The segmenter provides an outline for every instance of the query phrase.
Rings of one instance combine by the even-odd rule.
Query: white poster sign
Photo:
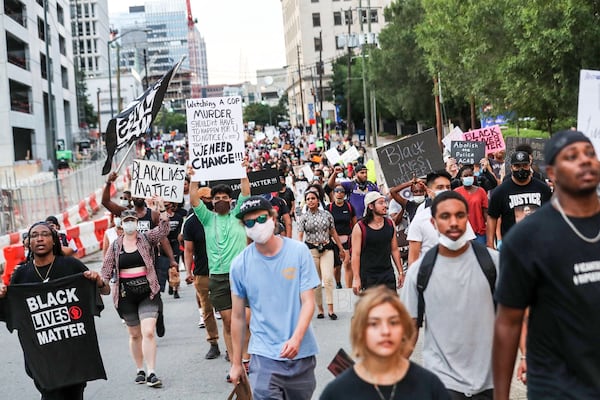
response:
[[[155,195],[162,197],[165,201],[170,202],[179,203],[183,201],[183,196],[184,184],[186,173],[185,167],[181,165],[147,161],[134,159],[131,172],[131,189],[133,198],[150,198]]]
[[[305,178],[307,178],[308,182],[312,182],[314,175],[314,174],[310,166],[311,165],[305,165],[301,170],[304,174]]]
[[[580,76],[577,129],[589,137],[594,145],[597,153],[600,153],[600,71],[588,70],[580,70]]]
[[[361,156],[355,146],[352,146],[341,155],[340,159],[343,163],[343,165],[348,165],[346,164],[351,163],[359,157]]]
[[[442,139],[442,143],[443,143],[445,149],[449,152],[451,151],[451,142],[454,141],[462,141],[463,139],[463,132],[459,127],[455,127],[451,132]]]
[[[330,164],[333,165],[337,164],[341,157],[340,157],[339,153],[336,148],[331,148],[325,152],[326,157]]]
[[[190,164],[195,172],[190,178],[194,181],[210,181],[242,178],[246,176],[245,170],[242,166],[245,150],[242,111],[242,98],[237,96],[200,99],[186,99],[186,113],[188,129],[189,156]]]

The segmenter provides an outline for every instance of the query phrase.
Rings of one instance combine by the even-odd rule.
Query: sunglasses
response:
[[[267,214],[263,214],[254,219],[252,219],[244,220],[243,222],[246,227],[251,228],[258,222],[259,224],[263,224],[267,221],[269,217]]]
[[[345,193],[345,190],[343,189],[334,189],[334,192],[337,193]]]

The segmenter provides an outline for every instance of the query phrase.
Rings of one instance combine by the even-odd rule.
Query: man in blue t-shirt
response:
[[[231,329],[233,353],[231,359],[232,364],[230,378],[234,384],[246,379],[242,361],[242,351],[246,327],[245,306],[248,305],[252,313],[250,324],[251,335],[248,352],[252,355],[249,370],[249,378],[255,399],[278,398],[283,393],[283,398],[310,399],[316,386],[314,371],[318,346],[310,323],[315,307],[314,289],[320,282],[312,256],[307,247],[301,242],[274,234],[277,214],[268,201],[260,196],[253,196],[243,202],[236,217],[243,221],[247,236],[254,242],[233,260],[230,271],[231,290],[233,303]]]

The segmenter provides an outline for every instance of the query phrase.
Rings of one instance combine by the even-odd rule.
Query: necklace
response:
[[[376,391],[380,400],[386,400],[384,396],[380,389],[378,384],[374,383],[373,384],[374,388]],[[395,395],[396,387],[398,382],[395,382],[392,387],[392,389],[389,397],[387,400],[393,400]],[[375,380],[369,371],[363,366],[363,369],[367,374],[371,380],[371,381],[375,382]]]
[[[567,216],[559,202],[558,198],[554,197],[552,201],[556,208],[559,212],[566,223],[577,236],[581,239],[588,243],[594,244],[600,241],[600,230],[594,238],[589,238],[582,234],[574,225]]]
[[[46,273],[46,275],[44,278],[41,274],[38,269],[41,266],[37,266],[35,262],[35,260],[33,260],[34,269],[37,274],[42,282],[46,284],[49,280],[49,275],[53,266],[56,257],[55,257],[49,267]]]

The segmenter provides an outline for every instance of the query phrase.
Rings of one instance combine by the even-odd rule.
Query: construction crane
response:
[[[199,33],[195,28],[196,21],[198,20],[193,18],[191,8],[191,0],[186,0],[187,12],[187,18],[188,32],[187,37],[188,43],[189,59],[191,74],[191,96],[195,99],[201,97],[200,67],[199,40],[200,42]]]

